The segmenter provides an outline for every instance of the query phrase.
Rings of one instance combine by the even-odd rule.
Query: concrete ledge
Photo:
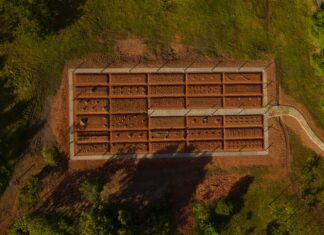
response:
[[[228,115],[256,115],[254,114],[262,115],[266,112],[266,108],[243,109],[227,109],[221,108],[219,109],[164,109],[166,110],[159,109],[157,110],[153,109],[149,109],[148,111],[148,115],[152,117],[165,116],[165,117],[170,116],[207,116]]]
[[[138,154],[108,155],[99,155],[79,156],[75,156],[71,157],[71,160],[98,160],[119,159],[142,159],[149,158],[147,159],[160,158],[175,158],[196,157],[213,157],[220,156],[227,157],[254,156],[263,156],[268,154],[269,153],[268,149],[263,151],[252,151],[230,152],[205,152],[189,153],[185,153],[163,154]]]

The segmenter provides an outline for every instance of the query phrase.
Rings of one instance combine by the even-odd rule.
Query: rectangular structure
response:
[[[70,123],[70,145],[71,159],[96,159],[107,158],[118,155],[155,156],[186,156],[200,154],[221,155],[248,154],[259,155],[267,153],[267,122],[265,112],[266,99],[265,74],[262,69],[255,68],[250,71],[236,71],[232,68],[224,68],[222,72],[212,72],[210,68],[196,68],[188,72],[180,68],[157,70],[159,69],[144,69],[127,72],[123,69],[100,70],[90,69],[78,69],[69,71]]]

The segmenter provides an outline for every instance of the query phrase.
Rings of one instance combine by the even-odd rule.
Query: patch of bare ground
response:
[[[137,57],[143,57],[145,53],[146,46],[144,42],[140,39],[135,37],[130,37],[129,38],[122,40],[117,41],[116,50],[120,55],[132,56]]]
[[[56,94],[53,99],[49,119],[48,117],[48,122],[59,148],[59,150],[67,155],[69,151],[69,136],[68,101],[68,78],[67,80],[68,67],[65,67],[62,77],[60,86]]]

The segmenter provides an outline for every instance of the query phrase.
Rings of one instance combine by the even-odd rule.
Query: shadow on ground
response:
[[[77,171],[65,171],[66,167],[66,163],[62,163],[61,173],[66,174],[50,194],[48,198],[41,198],[44,202],[39,209],[42,211],[59,210],[67,215],[74,215],[82,210],[86,209],[89,205],[82,200],[79,191],[80,184],[85,180],[99,179],[104,184],[102,195],[104,199],[116,202],[126,203],[138,210],[142,210],[150,207],[165,197],[165,195],[169,195],[175,211],[181,211],[190,201],[195,191],[197,186],[204,178],[206,172],[205,167],[211,160],[211,156],[204,156],[206,157],[188,158],[125,159],[115,159],[107,161],[102,167],[94,169]],[[42,178],[52,173],[48,169],[41,174]],[[170,145],[171,149],[176,147]],[[165,149],[160,152],[165,152]]]

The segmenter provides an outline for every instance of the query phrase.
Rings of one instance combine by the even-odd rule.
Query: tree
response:
[[[87,200],[93,204],[95,204],[99,202],[100,200],[100,190],[101,186],[99,182],[98,181],[92,182],[91,182],[87,180],[83,182],[82,182],[79,188],[79,191],[81,195],[81,198]]]
[[[57,158],[59,153],[57,147],[55,146],[53,146],[49,148],[43,148],[41,152],[41,155],[45,162],[50,166],[57,166]]]
[[[38,195],[37,197],[38,192],[40,192],[42,188],[42,182],[38,177],[32,176],[34,177],[31,177],[26,185],[21,189],[20,189],[18,197],[19,197],[19,204],[22,205],[28,204],[33,205],[35,205],[36,204],[38,200]]]

